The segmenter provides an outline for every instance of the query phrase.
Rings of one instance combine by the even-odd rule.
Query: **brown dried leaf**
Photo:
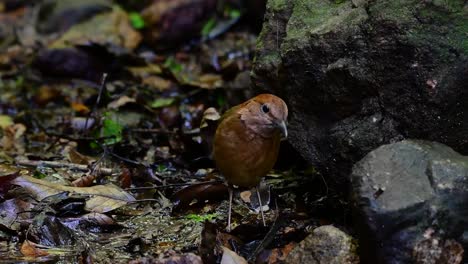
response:
[[[3,137],[0,141],[0,145],[3,149],[8,151],[15,150],[19,153],[24,153],[24,143],[23,136],[26,130],[26,126],[20,123],[12,125],[11,125],[3,129]]]
[[[205,183],[192,185],[180,190],[173,195],[173,204],[174,202],[173,212],[177,213],[178,212],[184,211],[190,208],[205,204],[206,201],[212,201],[221,200],[225,198],[227,194],[227,187],[225,184],[218,182],[207,182]]]
[[[160,91],[164,91],[169,89],[169,88],[173,87],[173,83],[169,80],[164,79],[158,76],[149,76],[143,79],[143,84],[153,87]]]
[[[75,44],[75,45],[84,44],[91,42],[105,45],[110,43],[117,46],[122,46],[131,50],[137,47],[143,38],[140,33],[133,29],[129,22],[128,15],[122,9],[115,7],[112,11],[97,15],[82,23],[75,25],[68,30],[62,37],[52,44],[52,48],[63,48]]]
[[[209,126],[208,121],[215,121],[219,120],[221,116],[217,110],[213,107],[210,107],[204,111],[201,123],[200,128],[203,128]]]
[[[38,105],[43,106],[44,106],[50,102],[59,99],[56,97],[60,96],[60,91],[56,88],[44,85],[40,87],[39,87],[36,92],[33,99]]]
[[[247,264],[248,262],[242,257],[233,251],[223,246],[222,245],[223,253],[221,261],[221,264]]]
[[[116,223],[113,218],[104,214],[98,213],[89,213],[81,216],[82,219],[86,219],[87,221],[91,221],[102,226],[111,225],[115,225]]]
[[[32,257],[37,257],[49,255],[45,250],[40,249],[36,247],[36,244],[28,240],[25,240],[22,245],[20,249],[21,253],[25,256]]]
[[[221,87],[223,84],[223,80],[221,75],[215,74],[204,74],[200,76],[197,83],[199,87],[206,89],[213,89]]]
[[[76,164],[89,165],[95,160],[94,158],[84,155],[80,153],[74,148],[71,148],[68,153],[68,157],[69,161]]]
[[[132,173],[130,169],[124,166],[122,166],[122,171],[119,177],[120,185],[123,188],[129,188],[131,184],[132,180]]]
[[[127,104],[128,103],[134,103],[137,101],[133,98],[131,98],[127,96],[123,96],[119,98],[118,99],[113,101],[108,104],[108,108],[113,109],[117,109],[122,106]]]
[[[102,185],[98,185],[91,187],[76,187],[64,186],[46,181],[27,176],[22,176],[13,180],[11,183],[22,187],[37,199],[41,200],[45,198],[65,191],[75,194],[89,195],[91,199],[87,200],[85,209],[89,211],[100,213],[105,213],[125,205],[130,202],[134,202],[135,198],[118,187],[112,184]]]
[[[90,109],[85,105],[81,103],[75,102],[71,102],[71,107],[75,112],[83,114],[88,114],[90,111]]]
[[[24,220],[29,218],[29,212],[33,206],[29,203],[16,198],[7,200],[0,204],[0,212],[2,212],[0,219],[0,225],[11,230],[19,230],[20,228],[19,223],[18,225],[17,220]]]
[[[75,187],[87,187],[92,186],[94,181],[97,177],[97,174],[88,174],[73,181],[72,184]]]

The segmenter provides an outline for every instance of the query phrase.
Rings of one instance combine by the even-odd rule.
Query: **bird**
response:
[[[228,232],[231,230],[231,214],[233,194],[233,186],[248,188],[256,187],[264,226],[265,222],[263,213],[263,209],[257,185],[258,186],[262,178],[272,169],[277,160],[280,146],[280,141],[287,138],[287,126],[288,108],[285,102],[279,97],[272,94],[260,94],[226,111],[219,120],[213,140],[212,152],[212,156],[218,169],[228,184],[229,195],[228,224],[227,228]]]

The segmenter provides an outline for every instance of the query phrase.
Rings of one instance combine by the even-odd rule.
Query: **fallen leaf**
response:
[[[108,104],[108,108],[112,109],[116,109],[122,106],[127,104],[128,103],[134,103],[137,101],[133,98],[131,98],[127,96],[123,96]]]
[[[244,191],[240,193],[240,196],[243,201],[247,203],[250,203],[251,202],[251,198],[250,200],[252,193],[248,190],[246,191]]]
[[[184,211],[190,208],[201,204],[202,206],[207,201],[217,201],[226,198],[227,194],[227,186],[220,182],[207,182],[205,183],[192,185],[180,190],[174,194],[172,200],[174,205],[173,208],[173,212],[177,213],[178,212]]]
[[[155,88],[160,91],[163,91],[168,89],[172,87],[173,85],[174,84],[170,81],[157,76],[149,76],[143,79],[143,84],[145,84]]]
[[[151,107],[154,108],[160,108],[168,106],[172,104],[175,100],[175,98],[171,98],[173,97],[169,98],[159,98],[155,100],[151,103]]]
[[[68,160],[73,163],[77,164],[90,165],[93,161],[94,163],[95,159],[91,157],[84,155],[80,153],[74,148],[73,148],[69,150],[68,155]]]
[[[116,221],[112,218],[111,217],[104,214],[98,213],[87,213],[89,214],[85,214],[78,217],[69,217],[61,219],[60,222],[62,223],[71,229],[75,229],[79,225],[84,225],[87,227],[97,226],[102,227],[110,227],[115,226],[117,225]]]
[[[112,184],[102,185],[98,185],[90,187],[75,187],[65,186],[34,178],[29,176],[22,176],[13,180],[11,183],[22,187],[38,200],[42,200],[49,196],[64,192],[68,192],[75,194],[87,195],[91,197],[86,202],[85,210],[93,212],[102,213],[108,212],[135,201],[135,198],[118,187]]]
[[[95,123],[95,119],[94,118],[82,117],[73,117],[71,121],[71,127],[74,129],[81,131],[90,129]]]
[[[90,174],[85,175],[73,181],[72,184],[75,187],[88,187],[92,185],[93,185],[94,180],[96,179],[98,175],[90,173]]]
[[[50,102],[57,101],[57,100],[60,95],[60,91],[56,88],[45,85],[39,87],[36,92],[33,99],[38,105],[43,106],[47,105]]]
[[[7,115],[0,115],[0,128],[3,129],[4,129],[9,126],[14,124],[14,123],[11,117]]]
[[[37,248],[35,244],[28,240],[25,240],[22,245],[20,249],[21,253],[25,256],[32,257],[37,257],[49,255],[49,253],[48,253],[44,250]]]
[[[81,103],[73,102],[71,104],[72,109],[76,112],[83,114],[88,114],[90,111],[90,109],[85,105]]]
[[[19,230],[20,228],[19,224],[16,220],[25,220],[29,218],[29,212],[33,206],[32,204],[16,198],[7,200],[0,204],[0,212],[2,212],[0,219],[0,226],[7,229],[12,230]]]
[[[199,77],[198,82],[193,83],[198,85],[200,88],[209,89],[213,89],[218,88],[222,86],[223,82],[221,75],[215,74],[204,74]]]
[[[221,264],[247,264],[248,262],[242,257],[233,251],[223,246],[222,247],[223,253],[221,261]]]
[[[15,149],[18,153],[24,153],[24,142],[23,138],[22,138],[26,130],[26,126],[22,124],[18,123],[19,124],[14,124],[4,128],[4,132],[3,137],[0,141],[0,146],[5,150],[11,150]]]
[[[52,44],[51,48],[59,48],[68,47],[71,45],[85,44],[90,42],[102,44],[102,45],[111,44],[118,46],[122,46],[131,50],[137,47],[142,39],[141,34],[133,29],[129,21],[128,15],[121,9],[115,6],[112,11],[97,15],[82,23],[72,26],[62,37]]]

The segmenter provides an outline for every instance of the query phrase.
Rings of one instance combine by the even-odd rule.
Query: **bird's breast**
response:
[[[267,174],[273,167],[277,159],[280,142],[280,136],[278,132],[273,137],[265,138],[252,132],[245,128],[240,120],[232,120],[227,119],[218,127],[215,136],[213,148],[213,156],[218,168],[226,179],[228,183],[243,187],[254,187],[260,182],[261,178]]]

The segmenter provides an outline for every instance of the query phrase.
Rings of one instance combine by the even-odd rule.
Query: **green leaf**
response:
[[[110,114],[109,112],[104,114],[104,120],[103,118],[102,126],[98,133],[97,137],[104,137],[104,145],[112,145],[122,141],[122,133],[123,129],[122,125],[121,125],[111,117],[111,112]],[[96,147],[96,143],[95,146],[93,147]]]
[[[216,97],[216,101],[219,108],[220,106],[220,108],[225,106],[226,104],[226,99],[224,95],[222,94],[218,94]]]
[[[236,9],[231,9],[229,13],[230,18],[237,18],[241,16],[241,14],[240,10]]]
[[[159,164],[156,169],[157,172],[160,173],[164,172],[168,169],[165,165],[161,164]]]
[[[15,87],[19,88],[23,86],[24,84],[24,77],[22,76],[20,76],[16,78],[15,83]]]
[[[154,108],[160,108],[168,106],[172,104],[175,100],[175,98],[171,97],[169,98],[159,98],[155,100],[151,103],[151,107]]]
[[[38,170],[35,170],[33,174],[33,177],[37,179],[44,179],[47,175],[42,172]]]
[[[192,220],[196,222],[201,222],[210,221],[217,217],[218,215],[215,213],[211,214],[200,215],[194,214],[190,214],[186,216],[187,219]]]
[[[6,115],[0,115],[0,128],[2,128],[2,129],[14,124],[13,120],[10,116]]]
[[[145,22],[141,15],[137,12],[130,12],[129,15],[130,22],[133,27],[133,28],[137,29],[141,29],[145,27]]]
[[[201,31],[201,35],[204,36],[208,36],[211,31],[215,26],[216,25],[216,21],[215,17],[212,17],[205,23]]]
[[[183,66],[174,59],[175,58],[171,56],[166,59],[163,65],[163,66],[167,68],[173,73],[177,73],[182,71],[183,70]]]

